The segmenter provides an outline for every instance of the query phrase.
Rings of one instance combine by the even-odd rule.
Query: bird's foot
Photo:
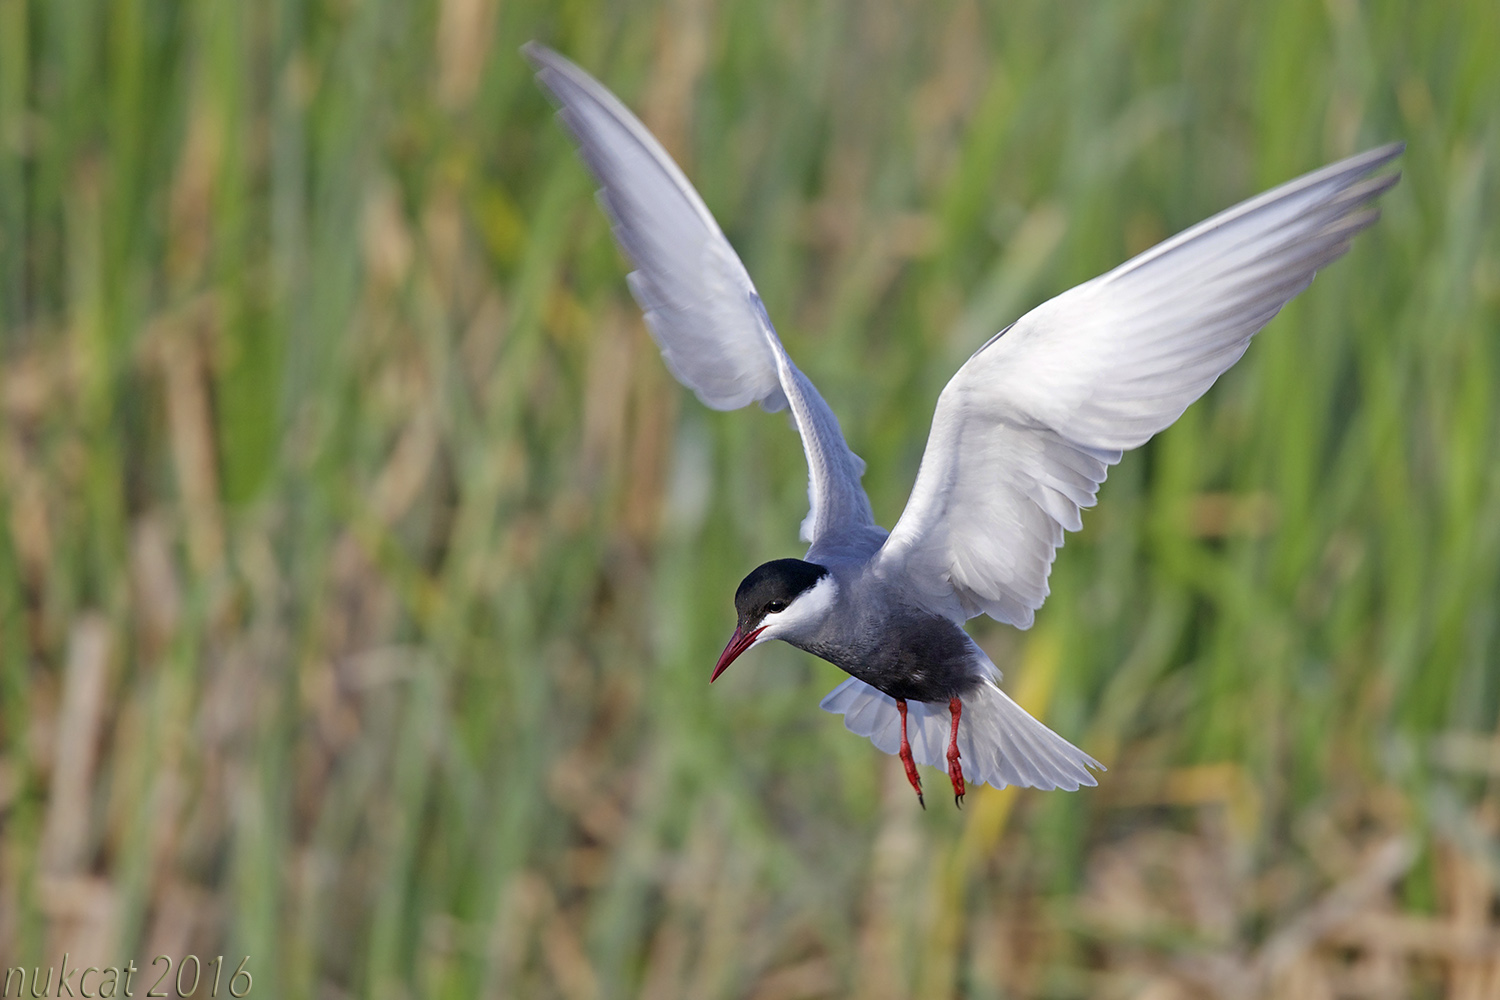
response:
[[[950,701],[951,726],[949,747],[947,751],[948,773],[955,797],[955,805],[961,809],[966,787],[960,763],[960,755],[957,743],[957,737],[962,708],[961,698],[953,697]]]
[[[920,805],[925,812],[925,801],[919,776],[912,758],[909,753],[902,758],[908,780],[915,791]]]
[[[948,775],[953,788],[956,806],[962,809],[962,800],[966,793],[966,786],[956,748],[951,748],[949,752]]]
[[[901,725],[899,757],[904,767],[907,779],[915,791],[920,805],[925,812],[925,803],[920,780],[907,736],[906,722],[907,718],[907,706],[905,699],[896,699]]]

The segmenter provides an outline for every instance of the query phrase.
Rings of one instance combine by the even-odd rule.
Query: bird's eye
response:
[[[786,601],[776,600],[769,602],[766,609],[768,613],[778,613],[784,611],[788,606]]]

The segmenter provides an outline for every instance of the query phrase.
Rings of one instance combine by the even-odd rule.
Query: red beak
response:
[[[737,627],[718,660],[710,680],[711,684],[731,663],[754,643],[758,635],[764,630],[763,626],[747,633]]]

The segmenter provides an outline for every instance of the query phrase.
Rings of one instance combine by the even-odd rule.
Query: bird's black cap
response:
[[[827,567],[793,558],[769,561],[756,568],[741,582],[735,596],[735,603],[741,627],[749,627],[760,621],[770,611],[780,611],[799,595],[811,588],[828,573]]]

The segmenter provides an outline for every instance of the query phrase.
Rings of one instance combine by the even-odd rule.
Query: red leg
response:
[[[899,757],[904,766],[907,778],[916,792],[920,804],[925,811],[925,804],[920,781],[907,737],[907,705],[905,699],[897,699],[896,704],[900,715],[901,725],[900,746]]]
[[[961,801],[965,794],[965,783],[959,759],[960,755],[957,744],[957,739],[962,707],[961,699],[953,696],[950,700],[951,726],[950,741],[946,756],[948,761],[948,772],[955,795],[955,804],[961,808]]]

